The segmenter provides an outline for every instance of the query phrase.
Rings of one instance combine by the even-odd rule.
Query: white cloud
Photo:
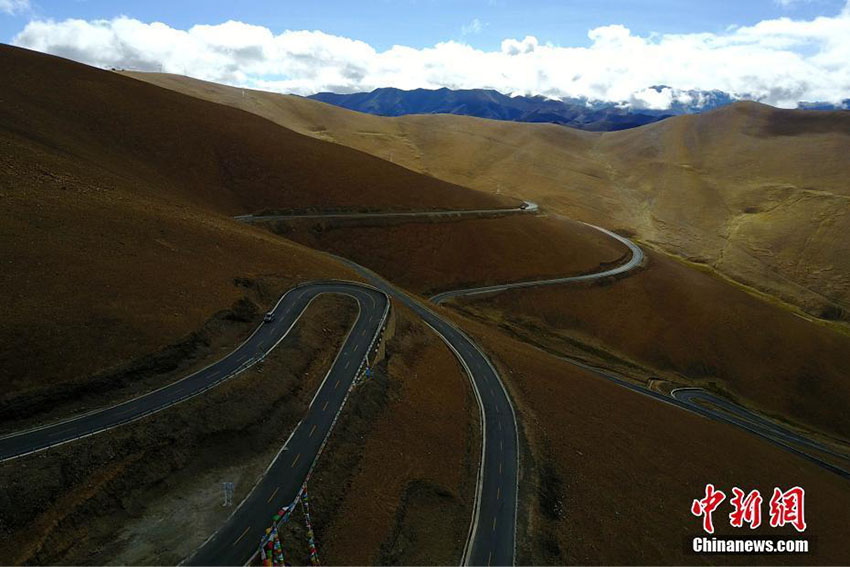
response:
[[[481,22],[478,18],[474,18],[469,24],[466,24],[461,27],[461,31],[462,35],[466,35],[479,34],[487,24]]]
[[[684,94],[678,97],[673,88],[667,87],[666,88],[656,89],[649,88],[638,91],[632,94],[628,100],[629,106],[638,109],[652,109],[661,110],[670,108],[675,99],[686,104],[692,102],[690,95]]]
[[[839,15],[808,20],[774,19],[717,33],[635,35],[623,25],[601,26],[588,31],[589,47],[565,47],[540,42],[532,36],[505,39],[498,51],[484,51],[453,40],[420,49],[397,45],[379,52],[367,43],[318,31],[285,31],[276,35],[267,28],[231,21],[216,25],[199,25],[183,31],[160,23],[145,23],[125,17],[109,20],[31,21],[13,41],[17,45],[63,56],[101,67],[121,67],[172,72],[235,85],[302,94],[321,91],[356,92],[387,86],[402,88],[493,88],[502,92],[619,101],[643,108],[663,108],[692,96],[682,91],[715,89],[749,95],[777,106],[795,106],[799,100],[836,102],[850,97],[850,2]],[[674,89],[648,89],[655,85],[669,85]]]
[[[523,40],[519,41],[515,39],[506,39],[501,42],[501,49],[502,53],[510,56],[530,53],[534,52],[538,45],[538,41],[536,37],[532,36],[526,36]]]
[[[0,0],[0,12],[12,15],[29,11],[30,7],[30,0]]]
[[[814,0],[774,0],[774,3],[784,8],[790,8],[797,5],[810,3]]]

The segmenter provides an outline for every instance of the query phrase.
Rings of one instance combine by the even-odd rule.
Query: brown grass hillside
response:
[[[497,206],[517,201],[466,190],[442,181],[419,175],[357,151],[305,137],[246,112],[184,96],[121,76],[57,58],[3,45],[0,49],[0,67],[4,76],[0,122],[6,132],[48,146],[80,161],[91,162],[123,176],[144,178],[150,194],[230,214],[268,208],[343,206],[412,208]]]
[[[562,349],[576,342],[592,348],[600,348],[685,383],[722,390],[733,398],[769,414],[850,439],[850,422],[845,418],[850,402],[850,383],[846,380],[850,354],[850,338],[756,298],[724,282],[663,255],[651,251],[648,269],[607,286],[567,286],[509,291],[493,296],[460,300],[462,307],[496,324],[518,330],[534,341],[554,340],[554,345]]]
[[[251,114],[54,58],[0,46],[0,205],[0,291],[6,299],[0,331],[0,371],[4,388],[0,410],[58,403],[56,391],[74,400],[94,375],[107,376],[177,344],[177,354],[198,364],[228,350],[282,291],[298,281],[322,277],[354,277],[327,257],[258,228],[235,223],[228,215],[266,208],[323,206],[403,208],[498,205],[512,202],[429,178],[342,146],[306,137]],[[752,436],[619,388],[517,340],[494,326],[451,314],[492,356],[516,404],[523,435],[518,561],[525,564],[693,563],[704,559],[683,554],[683,538],[698,531],[688,507],[706,483],[762,489],[799,484],[807,489],[807,514],[818,551],[806,557],[718,558],[720,562],[842,563],[846,546],[847,482]],[[17,512],[0,518],[0,556],[47,563],[109,562],[121,551],[168,553],[154,562],[174,562],[182,531],[161,527],[178,524],[201,540],[220,519],[218,482],[236,472],[240,492],[251,486],[252,470],[263,471],[262,455],[274,454],[332,357],[348,319],[328,303],[261,367],[175,409],[95,437],[4,464],[0,471],[14,489],[0,491],[0,508]],[[350,459],[322,459],[319,471],[341,466],[344,481],[319,492],[328,512],[318,514],[330,559],[344,561],[348,545],[360,545],[355,558],[417,563],[433,561],[414,552],[439,547],[448,562],[462,539],[468,516],[470,455],[475,455],[472,398],[453,358],[434,336],[406,320],[388,346],[387,374],[359,388],[334,435],[334,455],[343,443]],[[795,316],[776,310],[705,274],[654,256],[648,270],[605,287],[553,298],[525,290],[539,305],[510,305],[510,310],[552,310],[553,326],[606,327],[608,344],[650,358],[662,347],[684,365],[694,347],[700,360],[729,355],[735,372],[775,357],[777,364],[823,356],[818,372],[832,372],[841,344],[817,334],[813,326],[785,327]],[[555,186],[567,160],[586,194],[542,193],[552,208],[605,219],[622,204],[593,150],[602,137],[544,125],[527,129],[520,141],[509,124],[475,121],[489,136],[477,147],[453,118],[415,117],[397,124],[434,123],[428,131],[410,126],[408,151],[431,172],[442,163],[493,188],[493,172],[508,171],[533,187]],[[392,234],[382,269],[399,281],[428,258],[423,243],[436,237],[444,248],[439,263],[421,268],[432,283],[458,272],[469,278],[505,276],[489,252],[463,266],[451,247],[488,245],[474,228],[491,220],[375,230],[354,228],[340,234],[362,252]],[[594,259],[581,249],[583,232],[568,222],[557,230],[546,218],[512,217],[484,234],[515,260],[536,243],[529,266],[544,272],[556,263],[582,272]],[[825,419],[835,419],[847,388],[823,391]],[[609,259],[620,254],[609,243],[590,240],[589,249]],[[773,386],[765,374],[752,388]],[[192,516],[193,510],[212,507],[215,513]],[[787,335],[801,344],[772,342]],[[375,532],[362,539],[363,522]],[[819,384],[833,386],[834,373]],[[571,147],[569,161],[558,147]]]
[[[459,222],[408,223],[386,226],[336,226],[332,223],[297,225],[282,233],[289,239],[351,259],[389,278],[402,287],[427,296],[445,290],[536,279],[554,278],[598,271],[604,265],[625,261],[630,253],[625,246],[595,229],[568,219],[546,216],[529,216],[524,215],[489,219],[464,220]]]
[[[407,167],[474,188],[529,198],[574,218],[614,227],[624,227],[676,254],[703,262],[731,277],[799,305],[819,316],[842,318],[850,308],[850,250],[845,235],[850,229],[848,176],[850,172],[850,114],[837,112],[779,110],[752,103],[742,103],[697,116],[683,116],[624,132],[590,133],[552,125],[502,122],[447,115],[377,117],[345,110],[307,99],[238,89],[170,75],[132,74],[138,78],[202,98],[242,108],[314,137],[331,140],[392,160]]]
[[[176,369],[186,361],[212,357],[250,330],[258,314],[294,282],[321,277],[351,277],[350,273],[313,251],[228,219],[226,215],[269,207],[335,206],[401,208],[497,206],[510,201],[471,191],[403,169],[355,150],[302,136],[254,115],[203,101],[55,57],[0,45],[0,200],[4,213],[0,222],[0,292],[6,300],[0,332],[1,417],[17,420],[65,402]],[[97,392],[85,392],[88,383],[97,384]],[[157,360],[140,358],[157,352]]]
[[[631,201],[645,204],[632,220],[640,235],[684,256],[704,262],[745,283],[770,289],[785,299],[797,298],[815,314],[838,317],[828,301],[850,308],[850,241],[844,236],[850,232],[850,159],[845,149],[850,145],[850,113],[780,110],[754,103],[742,103],[701,115],[681,117],[615,136],[603,135],[596,149],[608,159],[612,184],[632,194]]]
[[[637,380],[656,373],[678,382],[722,390],[726,394],[768,414],[850,439],[850,430],[844,416],[850,404],[850,386],[845,377],[850,358],[850,336],[804,318],[746,292],[724,280],[658,252],[648,251],[648,267],[608,285],[567,285],[513,290],[493,295],[476,296],[449,303],[497,327],[506,328],[534,344],[544,344],[610,368],[613,364]],[[596,230],[562,218],[548,216],[518,217],[445,223],[410,223],[394,226],[303,227],[285,232],[288,238],[356,260],[403,287],[427,295],[450,289],[591,272],[625,259],[626,248]]]
[[[325,453],[334,457],[321,460],[312,476],[311,497],[315,530],[325,565],[449,565],[459,562],[472,513],[481,437],[477,404],[467,376],[448,347],[409,308],[396,306],[395,329],[387,345],[386,367],[379,365],[376,379],[365,382],[352,398],[350,411],[340,419]],[[305,541],[302,534],[288,541]]]
[[[508,337],[500,329],[457,319],[494,359],[510,391],[528,444],[528,452],[523,454],[518,520],[517,563],[523,565],[728,565],[826,564],[842,563],[846,554],[846,508],[850,503],[847,481],[734,427],[711,421],[633,392]],[[695,555],[685,551],[687,538],[700,534],[699,519],[690,514],[690,503],[704,494],[705,484],[711,482],[728,494],[733,486],[759,488],[764,496],[776,486],[803,486],[806,490],[807,537],[816,537],[814,552],[805,555],[717,556]],[[745,535],[743,531],[728,527],[728,499],[714,515],[719,535]],[[766,535],[795,534],[792,528],[772,528],[764,523],[757,532]]]

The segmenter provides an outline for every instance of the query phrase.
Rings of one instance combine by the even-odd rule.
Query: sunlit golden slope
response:
[[[453,115],[431,115],[388,118],[357,113],[299,97],[233,88],[170,75],[132,74],[138,78],[191,95],[242,108],[300,132],[356,148],[446,180],[479,189],[534,199],[543,206],[583,220],[635,231],[639,237],[682,256],[710,265],[729,276],[798,304],[817,315],[840,316],[840,309],[850,310],[850,245],[844,235],[850,233],[850,190],[846,181],[850,176],[850,113],[786,111],[752,103],[738,104],[698,116],[683,116],[624,132],[590,133],[553,125],[500,122]]]
[[[131,76],[194,96],[244,109],[301,133],[357,148],[412,169],[480,189],[531,197],[552,208],[579,208],[591,215],[596,209],[598,219],[604,219],[614,202],[598,194],[608,184],[602,179],[605,169],[592,154],[592,146],[598,136],[592,133],[546,124],[520,124],[452,115],[417,115],[398,117],[379,117],[351,111],[305,98],[230,87],[174,75],[143,73],[125,73]]]
[[[850,243],[846,237],[850,230],[850,158],[846,150],[850,141],[850,114],[838,112],[787,111],[753,103],[742,103],[702,115],[681,117],[631,131],[603,135],[597,146],[610,165],[611,179],[620,194],[629,194],[632,202],[643,204],[630,217],[641,235],[683,255],[708,263],[737,279],[777,292],[784,297],[797,299],[819,314],[826,306],[825,298],[847,306],[850,272]]]

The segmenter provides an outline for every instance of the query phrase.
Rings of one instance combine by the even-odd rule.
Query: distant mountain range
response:
[[[580,98],[551,99],[540,96],[508,96],[493,90],[483,89],[455,90],[444,88],[433,90],[424,89],[404,90],[393,88],[380,88],[368,93],[341,94],[326,92],[313,95],[309,98],[360,112],[384,116],[446,113],[509,121],[554,123],[591,131],[610,131],[627,129],[658,121],[670,116],[703,112],[738,101],[752,98],[745,95],[734,95],[720,91],[680,90],[660,85],[651,87],[646,92],[670,97],[670,107],[660,110],[645,107],[643,101],[604,102]],[[850,98],[839,105],[801,102],[798,108],[813,109],[850,109]]]

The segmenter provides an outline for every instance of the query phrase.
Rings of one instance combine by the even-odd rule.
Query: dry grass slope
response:
[[[365,382],[355,393],[350,410],[342,417],[327,449],[333,457],[320,461],[311,483],[311,495],[322,560],[329,564],[368,565],[455,565],[462,553],[471,514],[480,445],[477,407],[468,379],[450,350],[408,309],[397,306],[395,331],[387,346],[387,361],[379,366],[376,379]]]
[[[309,249],[226,218],[235,212],[296,206],[408,207],[493,205],[509,202],[428,178],[349,149],[302,136],[262,118],[54,58],[4,47],[0,49],[0,199],[6,212],[0,225],[0,292],[10,299],[0,331],[0,370],[8,393],[72,382],[174,343],[247,294],[233,282],[251,280],[263,289],[256,301],[269,301],[296,280],[351,274]],[[839,563],[845,558],[847,483],[752,437],[623,390],[509,338],[492,327],[457,318],[494,357],[517,404],[528,445],[523,466],[521,563],[682,563],[696,560],[682,553],[682,538],[697,531],[688,506],[706,482],[762,488],[799,484],[807,488],[811,534],[818,536],[818,552],[794,562]],[[625,136],[586,134],[548,125],[519,125],[453,117],[366,118],[301,99],[249,94],[273,105],[290,105],[289,115],[270,106],[264,111],[281,122],[303,113],[304,132],[341,141],[436,176],[539,199],[553,209],[666,239],[672,248],[692,209],[728,197],[729,187],[710,185],[718,173],[705,164],[695,175],[674,174],[672,147],[692,130],[677,132],[675,121],[627,134],[671,138],[657,146]],[[669,351],[672,366],[726,356],[733,387],[771,407],[805,416],[817,399],[825,400],[820,426],[842,423],[847,388],[839,382],[844,344],[793,318],[702,274],[657,257],[650,270],[606,288],[522,292],[537,304],[508,306],[541,318],[550,316],[553,327],[581,327],[647,360]],[[443,429],[446,421],[431,422],[423,407],[462,419],[469,415],[469,393],[460,396],[457,369],[447,352],[430,341],[421,357],[403,355],[395,371],[408,374],[363,449],[362,467],[351,480],[374,493],[383,448],[413,409],[418,447],[438,451],[437,437],[451,435],[453,466],[449,468],[421,454],[393,461],[401,473],[427,477],[451,491],[462,483],[460,449],[468,445],[468,427]],[[55,472],[52,485],[28,482],[12,495],[39,492],[15,530],[39,516],[41,505],[70,487],[83,504],[67,527],[86,532],[87,507],[119,502],[129,471],[164,479],[186,462],[168,434],[202,454],[196,463],[216,462],[217,445],[203,440],[189,413],[167,413],[113,433],[120,451],[133,453],[94,476],[86,464]],[[735,120],[744,146],[762,138],[819,141],[828,152],[844,138],[832,119],[810,125],[793,114],[765,118],[761,129],[745,129],[761,120],[758,109]],[[824,356],[818,383],[751,373],[758,349],[784,363]],[[227,429],[254,407],[253,394],[234,383],[189,403],[203,409],[235,396],[242,401],[228,423],[211,418],[204,423]],[[440,536],[444,527],[432,523],[433,498],[395,484],[417,507],[396,526],[421,526]],[[50,455],[74,459],[74,451],[90,451],[85,463],[114,461],[113,448],[98,436]],[[399,500],[385,509],[350,498],[341,504],[388,529]],[[630,170],[638,164],[672,187],[651,201]],[[822,178],[805,190],[836,194],[842,157],[835,153]],[[774,385],[827,388],[799,398],[800,408],[770,396]],[[425,390],[413,377],[433,364],[446,371],[438,391]],[[739,154],[708,151],[722,144],[706,134],[692,146],[718,164]],[[103,540],[91,539],[66,557],[90,557]],[[326,532],[353,542],[350,526],[331,521]],[[362,557],[375,557],[378,536],[358,551]],[[768,163],[770,173],[790,184],[781,163]],[[720,207],[704,212],[719,219],[733,209]],[[710,237],[693,238],[709,252],[715,244]],[[787,205],[796,218],[807,213],[795,203]],[[138,452],[157,439],[150,459]],[[764,238],[773,246],[776,235],[771,223]],[[450,390],[458,394],[449,407],[442,399]],[[299,369],[316,357],[307,351]],[[772,342],[787,335],[797,343]],[[227,443],[244,436],[227,432]],[[567,297],[571,316],[562,312]]]
[[[850,229],[848,176],[850,157],[845,150],[850,140],[850,113],[783,110],[745,102],[697,116],[683,116],[628,131],[598,134],[551,125],[501,122],[458,116],[435,115],[386,118],[356,113],[298,97],[236,89],[181,77],[151,74],[133,74],[138,78],[202,98],[242,108],[308,135],[354,147],[436,177],[478,189],[529,198],[568,216],[614,228],[626,228],[674,253],[699,260],[744,283],[769,292],[827,318],[843,318],[850,309],[850,246],[844,236]]]
[[[837,317],[836,308],[850,308],[850,244],[844,236],[850,231],[850,160],[845,149],[850,141],[850,113],[778,110],[754,103],[741,103],[702,115],[682,117],[615,136],[603,135],[596,150],[608,157],[612,182],[634,202],[646,203],[631,219],[637,231],[648,240],[659,243],[685,257],[697,259],[742,282],[770,290],[785,299],[800,303],[817,315]]]
[[[610,286],[542,288],[507,292],[487,298],[463,300],[466,308],[498,324],[518,325],[537,341],[544,330],[618,354],[680,382],[719,389],[764,412],[850,439],[850,422],[845,418],[850,402],[850,383],[846,380],[850,354],[850,337],[781,310],[717,279],[657,253],[650,253],[650,268]]]
[[[3,45],[0,51],[0,64],[4,78],[0,123],[9,134],[55,149],[82,162],[93,163],[120,174],[144,179],[150,193],[230,215],[266,208],[347,206],[412,208],[493,206],[517,202],[463,189],[446,182],[422,176],[354,150],[303,136],[249,113],[183,95],[124,77],[61,59]]]
[[[247,294],[236,282],[252,281],[265,291],[253,300],[268,304],[295,281],[324,277],[351,277],[349,272],[323,256],[259,230],[232,221],[227,215],[271,207],[363,207],[400,208],[497,206],[515,201],[493,197],[423,176],[358,151],[306,137],[249,113],[204,101],[62,59],[0,45],[0,199],[4,212],[0,225],[0,290],[7,303],[0,329],[0,375],[4,376],[2,402],[19,395],[40,396],[44,391],[87,381],[91,374],[112,370],[181,340]]]
[[[596,229],[562,218],[533,216],[513,216],[501,218],[432,223],[408,223],[392,226],[348,226],[336,227],[331,223],[312,225],[283,233],[287,238],[349,258],[392,280],[403,287],[427,296],[439,291],[525,280],[552,278],[597,271],[601,264],[623,262],[629,253],[627,248]]]
[[[843,562],[846,555],[846,510],[850,502],[847,481],[736,428],[720,424],[634,393],[506,336],[492,326],[457,319],[488,353],[492,353],[516,406],[528,449],[521,461],[518,564],[639,565],[682,564],[830,564]],[[807,537],[816,536],[815,552],[807,555],[735,556],[700,556],[685,552],[686,538],[699,534],[701,521],[690,514],[691,501],[702,496],[709,481],[728,493],[735,486],[760,489],[762,494],[770,494],[774,486],[790,487],[797,484],[806,488]],[[742,535],[741,531],[729,527],[725,502],[714,516],[720,535]],[[793,528],[773,529],[765,523],[757,533],[797,535]]]

